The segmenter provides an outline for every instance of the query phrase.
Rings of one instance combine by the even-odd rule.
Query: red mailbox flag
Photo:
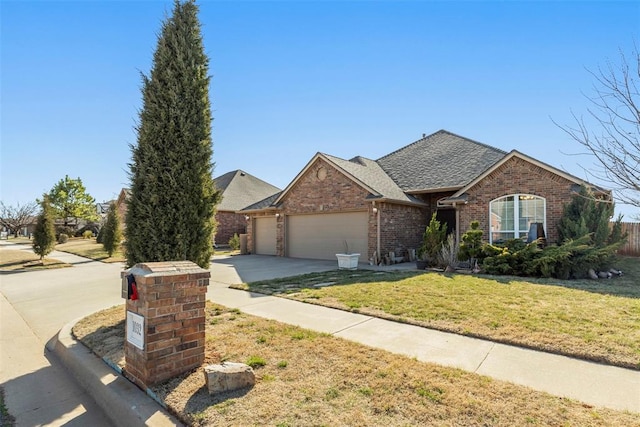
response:
[[[129,274],[127,277],[128,287],[128,299],[135,300],[139,299],[138,298],[137,286],[135,282],[135,278],[133,274]]]

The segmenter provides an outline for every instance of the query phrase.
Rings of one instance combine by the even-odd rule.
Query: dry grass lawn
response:
[[[640,370],[640,260],[636,258],[623,258],[619,266],[627,274],[621,278],[600,280],[564,281],[501,276],[477,276],[428,272],[411,272],[335,271],[239,285],[233,287],[270,294],[442,330]]]
[[[46,257],[41,261],[39,256],[35,255],[34,253],[23,250],[0,249],[0,271],[6,272],[27,271],[31,271],[45,269],[49,269],[71,267],[71,265],[58,260]]]
[[[208,396],[202,370],[183,375],[154,387],[153,391],[184,421],[191,425],[242,426],[263,425],[282,426],[339,426],[343,425],[390,426],[428,425],[449,426],[503,426],[526,425],[581,426],[640,426],[640,415],[594,407],[456,369],[437,366],[361,345],[331,336],[252,316],[208,303],[207,313],[206,364],[230,361],[256,363],[257,384],[252,388],[217,396]],[[107,354],[109,358],[123,366],[124,306],[119,306],[91,316],[78,323],[73,330],[74,334],[99,355]]]
[[[117,262],[124,262],[125,260],[124,254],[121,249],[115,252],[113,256],[109,257],[102,244],[96,242],[95,238],[88,239],[80,238],[72,238],[67,241],[67,243],[56,245],[56,250],[63,251],[87,258],[108,263]]]

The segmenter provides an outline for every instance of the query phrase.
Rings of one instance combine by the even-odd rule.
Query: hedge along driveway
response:
[[[473,276],[461,274],[406,272],[385,273],[366,271],[349,272],[339,271],[320,273],[235,286],[253,291],[278,295],[301,301],[343,309],[432,328],[629,368],[640,369],[640,261],[636,258],[625,258],[619,267],[628,273],[623,278],[595,281],[566,281],[518,278],[505,276]]]

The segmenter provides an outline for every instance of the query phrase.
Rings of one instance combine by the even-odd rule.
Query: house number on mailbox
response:
[[[127,341],[139,349],[144,350],[144,317],[133,312],[127,311],[126,326],[127,331],[126,336]]]

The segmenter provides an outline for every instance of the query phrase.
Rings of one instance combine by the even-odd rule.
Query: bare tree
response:
[[[586,96],[592,105],[587,110],[587,120],[593,120],[594,128],[585,122],[585,118],[572,113],[576,123],[572,126],[561,126],[556,124],[595,157],[598,164],[595,169],[587,171],[594,177],[611,186],[620,202],[640,208],[640,56],[636,45],[630,62],[621,50],[620,55],[620,65],[608,61],[605,67],[599,67],[596,72],[589,71],[595,79],[593,96]]]
[[[35,222],[35,216],[38,206],[36,202],[29,202],[23,205],[17,203],[15,207],[11,205],[7,205],[3,202],[0,202],[0,224],[8,229],[16,238],[19,232],[22,228],[32,224]]]

